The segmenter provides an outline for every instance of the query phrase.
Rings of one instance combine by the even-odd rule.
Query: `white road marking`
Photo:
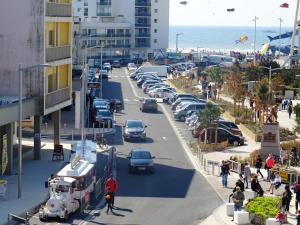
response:
[[[162,137],[163,141],[164,140],[168,139],[166,137]]]
[[[126,102],[130,101],[130,100],[125,98],[124,101]]]

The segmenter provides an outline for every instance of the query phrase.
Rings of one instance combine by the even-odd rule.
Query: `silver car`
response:
[[[154,165],[153,158],[154,158],[149,151],[149,150],[141,148],[134,148],[136,149],[132,149],[127,158],[129,159],[128,165],[128,169],[129,173],[138,172],[147,172],[154,173]]]
[[[145,140],[146,138],[146,133],[145,128],[148,126],[144,125],[144,124],[142,120],[127,120],[124,127],[123,137],[125,141],[130,139],[134,139]]]

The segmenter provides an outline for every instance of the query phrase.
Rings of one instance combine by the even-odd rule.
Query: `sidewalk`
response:
[[[278,112],[278,120],[280,127],[286,128],[292,131],[296,125],[295,116],[295,115],[293,112],[290,119],[287,110],[281,110],[281,106],[280,105]],[[220,94],[220,98],[228,102],[229,102],[233,103],[233,99],[227,96],[221,95]],[[250,99],[246,98],[244,103],[246,107],[250,108],[249,100]],[[292,100],[293,106],[294,106],[299,103],[300,105],[300,100]]]
[[[221,182],[221,177],[217,176],[207,175],[205,171],[202,170],[201,172],[223,200],[224,204],[215,210],[212,215],[211,215],[199,224],[204,225],[210,225],[214,224],[223,225],[234,225],[236,224],[232,221],[232,217],[228,217],[226,214],[226,208],[225,204],[228,200],[229,195],[231,194],[236,182],[238,179],[238,174],[232,172],[228,178],[228,188],[223,188]],[[295,200],[295,195],[294,193],[290,206],[290,210],[291,214],[288,217],[288,224],[292,224],[296,225],[295,206],[294,204]],[[263,180],[259,176],[259,181],[262,187],[265,192],[265,196],[271,196],[267,190],[269,189],[270,183]],[[274,192],[275,196],[279,196],[283,193],[285,184],[282,184],[280,188]],[[263,168],[262,172],[265,177],[267,175],[265,170]],[[256,168],[251,168],[253,174],[256,172]],[[251,187],[250,180],[249,185],[249,189]],[[221,161],[222,158],[217,158]]]
[[[23,156],[23,165],[22,188],[22,198],[20,199],[17,198],[18,192],[17,188],[18,186],[18,175],[5,176],[1,178],[8,181],[8,188],[6,198],[0,198],[0,225],[7,223],[8,212],[16,215],[20,215],[24,213],[30,209],[34,208],[46,199],[48,193],[44,186],[45,182],[51,174],[59,171],[64,165],[68,159],[69,150],[72,145],[63,143],[65,149],[69,149],[66,151],[64,151],[65,157],[65,161],[52,161],[53,144],[42,141],[41,160],[36,161],[32,159],[32,151],[26,152]],[[13,174],[17,174],[18,170],[18,164],[17,159],[14,162],[14,170]],[[32,142],[23,140],[24,145],[34,146]]]

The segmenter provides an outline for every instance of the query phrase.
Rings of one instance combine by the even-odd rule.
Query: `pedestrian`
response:
[[[296,196],[295,197],[295,208],[297,213],[298,211],[298,205],[300,202],[300,180],[299,179],[297,183],[296,181],[292,186],[292,188]]]
[[[284,100],[284,111],[287,107],[288,103],[288,99],[286,97]]]
[[[287,197],[286,212],[290,213],[289,212],[290,203],[292,199],[292,195],[293,195],[290,189],[290,187],[291,186],[287,185],[285,187],[285,192],[287,192]]]
[[[267,176],[267,181],[270,181],[271,173],[270,175],[270,170],[274,167],[275,163],[275,161],[272,154],[269,154],[266,160],[266,164]]]
[[[289,104],[288,109],[289,118],[291,118],[291,116],[293,109],[291,104],[290,106]]]
[[[118,183],[116,179],[111,175],[106,181],[105,184],[105,189],[106,193],[108,193],[111,197],[111,204],[114,209],[115,192],[116,193],[118,189]]]
[[[233,189],[232,193],[229,195],[229,202],[230,204],[230,199],[233,195],[234,192],[236,192],[236,188],[237,186],[240,187],[241,192],[245,192],[244,191],[243,175],[242,174],[239,174],[239,179],[236,181],[235,186]]]
[[[263,161],[260,155],[258,155],[256,160],[256,164],[255,164],[257,171],[257,173],[256,171],[257,175],[260,174],[262,179],[264,178],[263,174],[261,173],[262,163]]]
[[[248,180],[251,174],[251,170],[249,165],[246,161],[244,169],[244,185],[245,183],[247,190],[248,188]]]
[[[280,212],[286,213],[286,209],[288,201],[288,194],[285,190],[285,192],[283,192],[280,202],[279,206],[280,210]]]
[[[258,180],[258,176],[256,175],[254,175],[251,182],[251,190],[257,193],[259,197],[260,196],[262,197],[264,193],[264,192]]]
[[[285,108],[285,99],[282,99],[282,104],[281,102],[282,108],[283,111]]]
[[[110,193],[107,193],[105,196],[105,198],[107,206],[107,211],[106,211],[108,215],[109,209],[113,214],[112,199],[112,195],[111,197]]]
[[[245,199],[244,193],[242,192],[241,191],[240,187],[238,186],[236,186],[236,192],[234,192],[232,198],[234,205],[234,211],[241,211],[241,207],[243,206],[243,203]]]
[[[277,189],[280,187],[281,183],[281,177],[280,177],[278,172],[276,172],[275,175],[274,179],[271,183],[269,190],[270,194],[273,194],[274,192],[274,188]]]
[[[112,74],[113,70],[113,67],[111,66],[110,71]]]
[[[226,163],[223,159],[221,166],[221,174],[220,174],[222,178],[222,183],[223,187],[227,188],[228,180],[228,175],[230,174],[229,171],[229,167],[228,163]]]

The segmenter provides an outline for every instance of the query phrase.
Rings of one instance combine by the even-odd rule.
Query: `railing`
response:
[[[49,108],[58,104],[66,101],[70,99],[71,97],[70,93],[70,89],[71,88],[67,87],[47,94],[46,95],[46,103],[45,101],[46,108]]]
[[[72,17],[72,5],[70,4],[63,4],[51,2],[47,2],[46,5],[46,16],[55,17]]]
[[[150,12],[137,12],[136,11],[135,16],[144,16],[148,17],[152,15],[151,14]]]
[[[139,48],[146,47],[151,47],[150,44],[151,43],[147,44],[135,44],[135,47]]]
[[[50,47],[46,48],[46,62],[50,62],[63,59],[71,58],[71,46],[69,45],[66,46],[52,47]]]
[[[91,34],[93,35],[89,34],[90,35],[86,34],[81,34],[81,37],[86,37],[90,38],[97,37],[120,37],[122,38],[127,37],[131,37],[131,34]]]
[[[97,16],[100,16],[107,17],[105,16],[109,17],[113,15],[110,13],[97,13]]]
[[[151,25],[152,24],[144,23],[136,23],[135,26],[138,27],[150,27]]]
[[[151,6],[151,1],[149,0],[143,0],[145,1],[141,0],[140,1],[136,1],[135,6]]]
[[[150,37],[152,35],[150,34],[135,34],[136,37]]]

